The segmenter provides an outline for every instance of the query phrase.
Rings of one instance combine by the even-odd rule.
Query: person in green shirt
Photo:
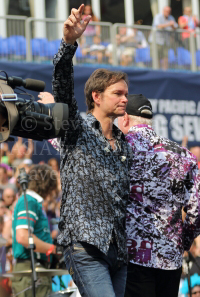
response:
[[[31,231],[35,246],[34,255],[35,255],[36,263],[40,263],[40,267],[47,268],[49,262],[46,253],[56,253],[56,247],[52,245],[52,240],[47,217],[42,205],[43,201],[53,194],[53,192],[57,190],[57,177],[55,171],[53,171],[49,165],[36,165],[29,171],[29,182],[28,189],[26,192],[26,197],[28,204],[28,217]],[[14,272],[28,270],[31,268],[30,252],[28,249],[28,226],[25,203],[24,202],[24,195],[21,195],[15,206],[12,225],[12,231],[13,253],[15,261]],[[13,294],[19,294],[18,297],[32,297],[32,284],[31,277],[15,277],[12,281]],[[36,296],[39,297],[47,296],[51,291],[51,278],[45,276],[43,277],[38,277],[38,282],[36,282]]]

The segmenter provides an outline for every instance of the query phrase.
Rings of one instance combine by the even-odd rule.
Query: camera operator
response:
[[[35,246],[35,255],[36,263],[40,263],[40,266],[47,269],[49,265],[49,259],[48,255],[56,253],[56,247],[52,244],[52,240],[49,229],[47,216],[43,209],[42,203],[52,192],[57,190],[57,177],[54,171],[47,165],[36,165],[29,171],[29,182],[28,189],[26,192],[26,197],[28,204],[28,210],[30,226]],[[19,271],[30,270],[31,265],[30,252],[28,249],[28,228],[25,204],[24,201],[24,195],[21,195],[14,210],[14,218],[12,227],[13,235],[13,251],[16,262],[14,269],[15,272]],[[12,282],[13,293],[18,295],[20,297],[32,297],[31,277],[15,277]],[[47,296],[48,293],[51,292],[51,278],[45,276],[38,279],[38,286],[36,282],[36,296],[39,297]],[[20,294],[19,293],[27,289],[26,291]]]

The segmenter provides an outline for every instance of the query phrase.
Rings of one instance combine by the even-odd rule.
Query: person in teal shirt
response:
[[[47,268],[49,263],[49,258],[45,255],[48,253],[56,253],[56,247],[52,244],[52,240],[46,214],[42,206],[43,201],[53,194],[57,189],[57,177],[55,172],[47,165],[36,165],[29,171],[29,179],[30,181],[26,193],[26,197],[28,204],[28,217],[31,231],[35,246],[36,247],[34,252],[36,263],[40,263],[40,267]],[[14,210],[12,226],[13,252],[15,261],[14,272],[26,270],[30,270],[31,266],[30,253],[28,249],[28,226],[25,203],[24,202],[24,195],[21,195],[17,202]],[[15,277],[12,281],[13,294],[18,294],[19,297],[32,297],[31,277]],[[38,287],[36,283],[36,297],[45,296],[51,292],[51,278],[46,276],[38,278]],[[19,293],[24,290],[26,290],[20,294]]]

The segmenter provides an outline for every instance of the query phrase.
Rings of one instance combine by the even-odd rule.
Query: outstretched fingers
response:
[[[91,20],[91,16],[87,16],[84,20],[83,22],[84,28],[85,29],[90,21]]]
[[[79,8],[78,9],[78,10],[80,14],[80,16],[81,16],[84,10],[85,5],[83,4],[81,4]]]

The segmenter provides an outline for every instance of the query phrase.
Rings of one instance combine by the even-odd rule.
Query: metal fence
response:
[[[137,68],[162,69],[173,69],[190,70],[195,71],[200,70],[200,30],[198,29],[194,32],[179,29],[170,31],[164,30],[159,30],[150,26],[137,25],[129,26],[125,24],[113,24],[106,22],[90,22],[82,37],[78,40],[79,46],[73,63],[82,64],[90,64],[95,63],[99,64],[118,65]],[[11,16],[0,17],[0,60],[17,61],[26,61],[51,62],[59,47],[62,36],[62,30],[63,22],[55,19],[41,19]]]

